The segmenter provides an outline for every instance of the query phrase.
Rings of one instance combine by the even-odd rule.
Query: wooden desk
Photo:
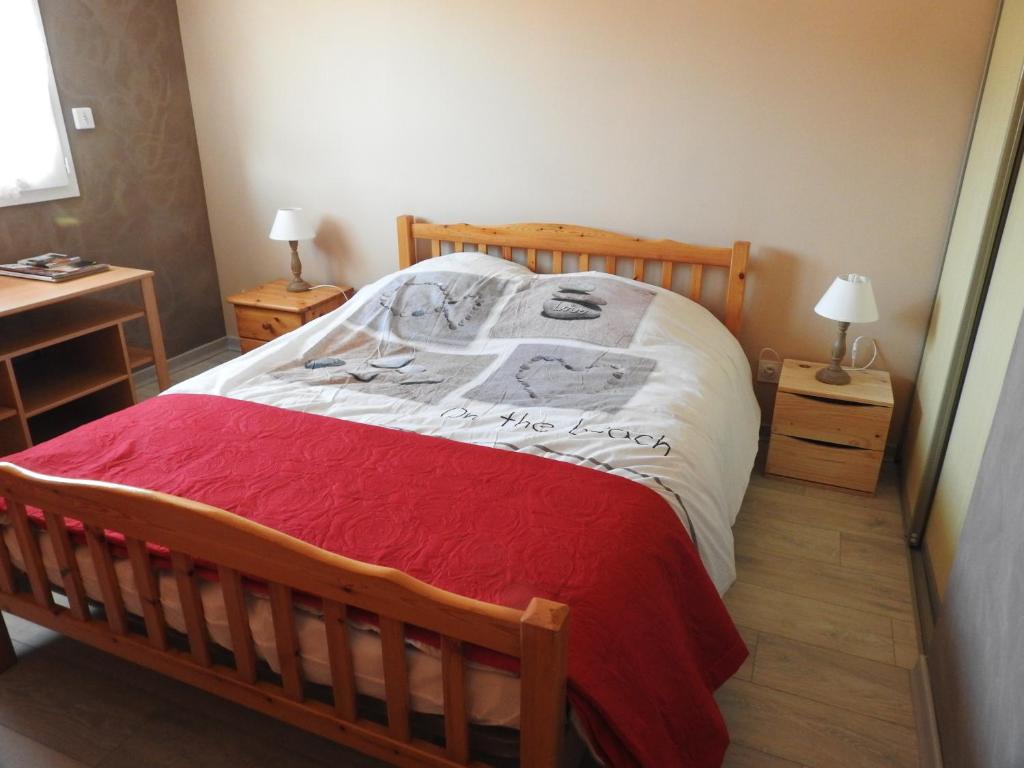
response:
[[[131,370],[153,363],[161,390],[170,385],[168,370],[151,271],[112,266],[109,271],[59,284],[0,276],[0,455],[24,448],[85,422],[132,404],[135,399]],[[146,319],[151,349],[127,345],[123,324],[136,319]],[[96,297],[99,292],[134,283],[140,286],[142,306]]]

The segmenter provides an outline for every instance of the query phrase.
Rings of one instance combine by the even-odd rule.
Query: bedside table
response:
[[[893,409],[893,394],[889,372],[876,370],[850,371],[851,383],[839,386],[825,384],[815,380],[815,374],[824,364],[786,359],[783,364],[775,405],[765,474],[799,479],[869,493],[875,491]]]
[[[228,297],[226,301],[234,305],[241,349],[243,353],[247,352],[341,306],[347,299],[352,289],[347,286],[314,289],[302,292],[287,292],[288,279],[279,279]]]

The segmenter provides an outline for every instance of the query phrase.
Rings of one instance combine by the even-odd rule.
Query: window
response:
[[[0,0],[0,103],[2,110],[0,121],[0,207],[78,196],[79,192],[37,0]]]

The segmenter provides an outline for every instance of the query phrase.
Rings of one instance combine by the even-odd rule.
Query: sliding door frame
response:
[[[907,540],[912,548],[920,548],[928,522],[937,484],[962,390],[983,306],[1016,180],[1017,171],[1021,161],[1022,133],[1024,129],[1024,68],[1018,75],[1015,99],[999,165],[978,247],[964,308],[954,344],[949,378],[941,397],[936,420],[935,437],[927,449],[917,498],[908,499]],[[961,177],[961,190],[974,137],[973,130]],[[947,248],[953,230],[956,212],[954,211],[947,240]],[[934,585],[929,583],[930,591],[934,590]]]

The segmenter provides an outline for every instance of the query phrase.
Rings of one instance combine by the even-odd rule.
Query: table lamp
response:
[[[851,323],[873,322],[879,318],[877,308],[869,277],[860,275],[851,274],[838,276],[817,304],[814,311],[821,316],[838,321],[838,335],[832,347],[831,364],[816,373],[816,379],[821,382],[833,385],[844,385],[849,383],[851,379],[849,373],[842,369],[841,363],[846,354],[846,332]]]
[[[301,274],[301,264],[298,253],[298,241],[311,239],[316,235],[313,227],[306,221],[301,208],[284,208],[278,210],[269,235],[272,240],[288,241],[291,248],[291,270],[293,278],[287,287],[287,291],[294,292],[307,291],[311,289],[310,284],[303,280]]]

